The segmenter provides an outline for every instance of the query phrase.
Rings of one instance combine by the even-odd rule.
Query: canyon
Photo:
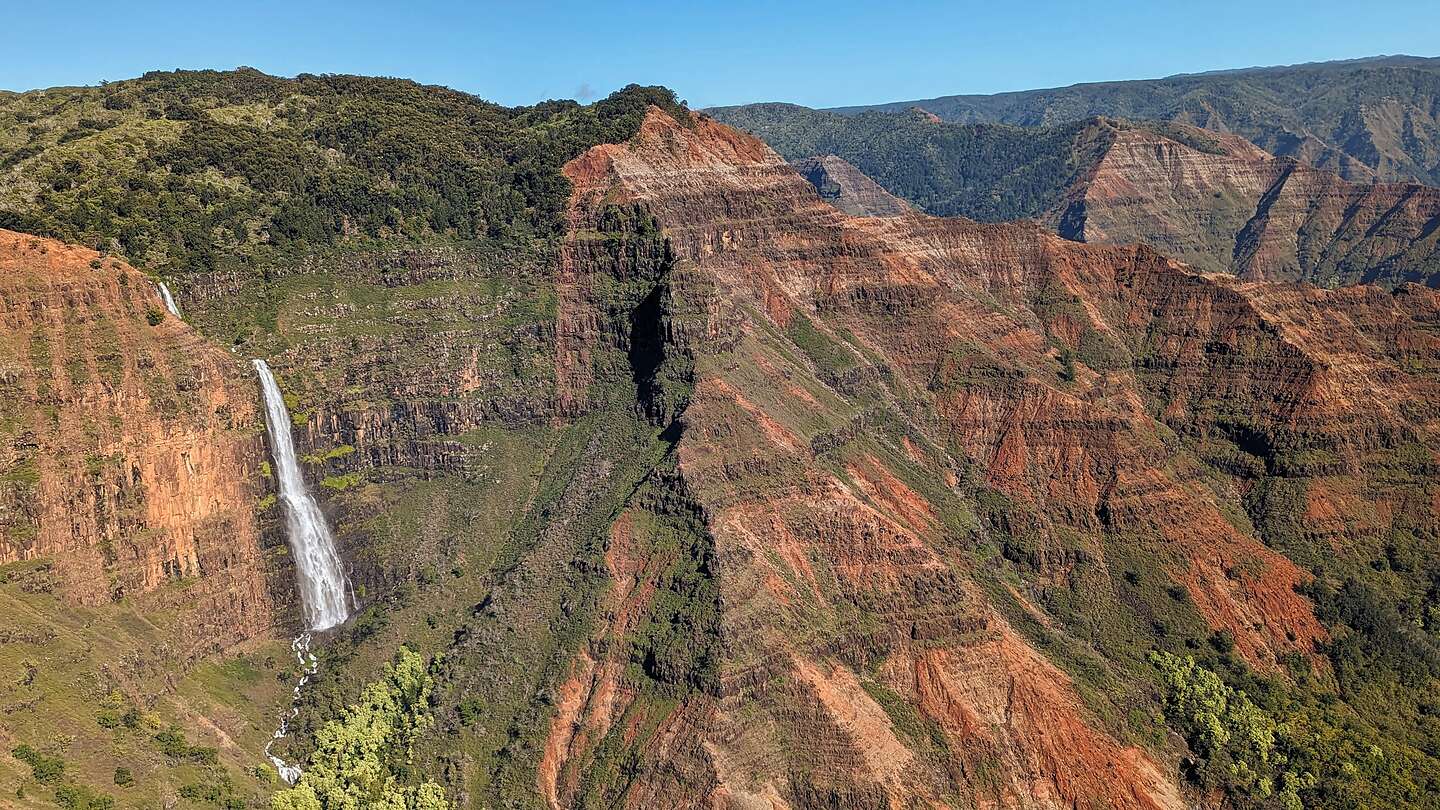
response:
[[[683,124],[653,112],[639,135],[625,146],[596,148],[571,166],[579,222],[593,221],[611,206],[641,205],[659,221],[685,275],[668,308],[688,314],[666,330],[695,356],[694,395],[679,419],[678,472],[707,522],[719,591],[720,683],[657,720],[623,674],[623,660],[582,655],[564,686],[540,776],[556,807],[582,803],[579,777],[631,722],[652,728],[661,754],[624,795],[636,807],[672,783],[676,758],[700,770],[694,801],[886,807],[913,801],[1084,806],[1096,797],[1138,808],[1183,804],[1156,754],[1128,746],[1097,716],[1116,713],[1123,688],[1090,705],[1017,625],[1061,626],[1037,606],[1056,588],[1102,602],[1111,598],[1142,616],[1148,609],[1125,595],[1121,572],[1142,548],[1151,573],[1186,590],[1199,632],[1224,632],[1247,661],[1263,671],[1293,651],[1309,657],[1327,634],[1295,587],[1310,577],[1232,518],[1247,477],[1208,473],[1197,457],[1206,443],[1229,444],[1239,421],[1271,444],[1259,465],[1311,444],[1336,454],[1325,481],[1354,496],[1364,457],[1434,421],[1427,380],[1387,403],[1373,402],[1366,375],[1406,376],[1401,356],[1351,356],[1363,330],[1380,321],[1406,332],[1433,358],[1436,296],[1429,291],[1318,293],[1202,277],[1145,248],[1091,248],[1067,242],[1032,225],[981,225],[914,214],[880,219],[847,218],[826,204],[765,145],[701,118]],[[659,586],[625,513],[612,531],[607,563],[620,583],[590,649],[627,632]],[[1028,575],[1019,590],[995,580],[993,546]],[[1333,313],[1323,337],[1305,326],[1313,306]],[[907,737],[906,716],[936,729],[929,738]],[[1106,671],[1123,681],[1123,655]]]
[[[1440,197],[1432,186],[1352,180],[1289,157],[1274,157],[1240,136],[1177,123],[1135,121],[1098,117],[1042,128],[945,123],[920,110],[847,116],[786,105],[717,109],[719,119],[765,138],[820,187],[831,181],[808,167],[827,160],[850,167],[844,188],[862,189],[866,172],[887,190],[934,214],[959,214],[988,222],[1033,217],[1069,240],[1118,244],[1142,242],[1203,271],[1231,273],[1251,280],[1302,281],[1318,285],[1440,283],[1436,225],[1440,220]],[[898,209],[849,203],[848,213],[889,215]],[[849,191],[856,200],[875,191]]]
[[[287,639],[326,620],[306,611],[268,445],[256,356],[273,368],[270,429],[294,436],[295,471],[315,498],[353,592],[353,616],[316,638],[317,666],[276,755],[308,763],[407,647],[430,679],[419,734],[383,773],[411,789],[430,779],[456,807],[1175,808],[1372,800],[1421,808],[1440,786],[1431,665],[1439,553],[1440,292],[1418,284],[1433,247],[1429,189],[1352,185],[1223,135],[1087,122],[1093,156],[1044,221],[989,223],[923,214],[836,157],[796,167],[761,140],[641,87],[611,98],[624,124],[545,153],[564,182],[554,216],[526,213],[556,232],[511,228],[482,239],[356,240],[265,263],[165,269],[165,288],[110,252],[0,231],[0,300],[4,303],[0,595],[24,621],[0,645],[2,659],[36,681],[4,688],[4,744],[41,746],[47,710],[68,736],[44,753],[67,758],[77,784],[99,785],[128,756],[153,806],[197,793],[263,803],[274,790],[260,755],[298,677]],[[1237,743],[1216,744],[1169,681],[1166,656],[1189,660],[1247,710],[1212,718]],[[292,110],[291,86],[243,73],[197,78],[196,115],[232,122],[249,83],[265,104]],[[3,761],[0,788],[48,796],[22,763]],[[168,646],[115,667],[86,650],[140,647],[155,634]],[[209,757],[154,743],[172,722],[213,751]],[[155,715],[134,728],[95,717],[104,700]],[[1370,274],[1388,286],[1315,286]],[[165,118],[166,138],[207,127]],[[273,248],[250,230],[238,251]],[[41,195],[22,214],[44,224]],[[103,92],[145,96],[144,83]]]
[[[1352,184],[1327,171],[1267,154],[1241,138],[1191,130],[1189,135],[1204,142],[1206,152],[1152,132],[1127,127],[1108,134],[1109,143],[1102,156],[1082,172],[1080,179],[1065,190],[1063,200],[1043,217],[1064,236],[1086,242],[1142,242],[1205,271],[1228,272],[1249,280],[1298,280],[1320,285],[1417,282],[1435,286],[1440,268],[1437,227],[1440,222],[1440,190],[1415,184]]]

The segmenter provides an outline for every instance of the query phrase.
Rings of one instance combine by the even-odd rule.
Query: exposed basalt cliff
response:
[[[935,123],[912,111],[897,115],[873,113],[849,117],[782,104],[720,110],[721,120],[749,129],[794,161],[833,152],[928,213],[993,221],[1039,218],[1068,238],[1089,242],[1144,243],[1203,270],[1232,273],[1251,279],[1304,281],[1324,285],[1370,282],[1393,286],[1410,280],[1434,285],[1439,274],[1440,192],[1428,186],[1347,180],[1289,157],[1275,158],[1238,135],[1200,129],[1182,124],[1090,118],[1063,125],[1028,128],[987,124]]]
[[[711,279],[704,341],[686,341],[696,358],[694,393],[680,420],[679,470],[713,540],[721,655],[716,686],[691,690],[663,717],[641,708],[641,739],[626,730],[639,688],[617,663],[586,653],[570,669],[540,770],[540,787],[556,807],[576,803],[584,793],[575,777],[617,745],[647,751],[639,777],[621,796],[633,807],[682,784],[687,803],[872,806],[966,795],[1003,803],[1084,804],[1097,796],[1134,807],[1180,806],[1180,795],[1148,754],[1129,748],[1098,724],[1060,671],[1035,652],[987,598],[960,550],[982,541],[987,530],[960,505],[968,497],[942,482],[969,468],[1011,498],[1044,535],[1088,533],[1087,553],[1103,555],[1102,503],[1158,496],[1171,507],[1144,524],[1109,513],[1132,527],[1149,526],[1212,626],[1230,628],[1256,660],[1320,636],[1310,610],[1288,586],[1300,578],[1288,562],[1234,531],[1218,548],[1209,536],[1228,527],[1211,498],[1161,470],[1166,452],[1136,393],[1103,398],[1094,383],[1080,396],[1053,383],[1057,353],[1034,316],[1020,323],[990,308],[996,294],[1022,304],[1042,280],[1084,267],[1143,266],[1152,273],[1184,275],[1154,254],[1108,253],[1066,244],[1031,227],[990,228],[925,218],[850,220],[823,203],[798,175],[762,144],[701,118],[684,126],[654,113],[631,145],[596,148],[567,169],[576,185],[574,222],[593,221],[603,209],[637,205],[657,219],[684,274]],[[634,531],[616,526],[607,560],[618,583],[599,645],[645,613],[659,583],[644,573],[665,564],[635,553]],[[993,388],[950,385],[956,347],[971,342],[983,351],[1006,351],[1007,366]],[[572,301],[562,289],[560,321],[587,322],[583,292]],[[892,429],[936,455],[894,456]]]
[[[1294,762],[1225,759],[1175,717],[1151,651],[1193,655],[1234,682],[1326,706],[1297,725],[1318,738],[1391,700],[1387,729],[1427,726],[1436,709],[1420,692],[1375,690],[1367,704],[1331,653],[1357,638],[1325,627],[1343,609],[1400,629],[1426,628],[1427,547],[1435,545],[1440,294],[1414,285],[1327,290],[1201,274],[1147,246],[1078,244],[1033,223],[987,225],[904,212],[853,218],[834,207],[764,143],[704,118],[652,108],[628,142],[590,148],[569,164],[563,237],[329,251],[282,265],[173,278],[182,308],[205,335],[237,349],[233,359],[163,311],[143,276],[87,251],[15,236],[16,268],[3,282],[8,328],[0,384],[13,403],[3,519],[8,559],[52,555],[75,600],[103,603],[118,593],[89,574],[112,575],[127,602],[213,606],[214,620],[269,615],[268,602],[223,604],[262,585],[253,535],[279,517],[263,485],[264,440],[240,357],[267,357],[286,396],[303,465],[332,522],[363,610],[323,645],[324,674],[308,688],[285,754],[302,763],[317,731],[403,643],[429,657],[434,724],[404,760],[462,806],[868,808],[906,807],[1161,808],[1220,805],[1225,790],[1298,791],[1301,767],[1328,779],[1361,744],[1346,736],[1319,765],[1286,742]],[[1377,613],[1333,598],[1335,563],[1381,574],[1407,612]],[[1379,759],[1422,797],[1430,784],[1399,769],[1428,752],[1387,747]],[[254,726],[251,704],[231,711],[226,732]],[[269,684],[241,665],[215,682]],[[1194,232],[1219,230],[1224,212],[1195,216]],[[1238,146],[1204,158],[1264,162]],[[1096,123],[1093,145],[1126,132]],[[163,504],[197,503],[197,521]],[[1424,684],[1423,661],[1402,676]]]
[[[1230,272],[1247,279],[1299,280],[1328,285],[1370,282],[1390,284],[1417,281],[1434,285],[1440,274],[1440,191],[1426,186],[1390,184],[1355,185],[1325,170],[1270,156],[1239,137],[1195,132],[1220,147],[1206,153],[1149,130],[1129,128],[1115,131],[1107,148],[1048,217],[1066,237],[1093,242],[1143,242],[1204,270]]]
[[[90,250],[0,230],[0,304],[4,330],[0,342],[0,477],[0,563],[39,558],[53,560],[60,592],[75,602],[92,605],[130,598],[149,610],[178,609],[186,618],[175,651],[185,659],[267,632],[273,621],[255,513],[264,448],[257,426],[254,393],[238,362],[165,310],[153,283],[125,263]]]
[[[576,186],[571,222],[592,223],[616,208],[643,210],[661,225],[677,278],[706,279],[704,296],[677,296],[695,312],[670,346],[694,357],[694,390],[680,419],[678,474],[699,511],[719,597],[717,682],[680,690],[672,710],[646,699],[646,679],[625,668],[627,643],[665,595],[674,547],[645,540],[633,511],[613,526],[605,562],[613,584],[590,645],[568,668],[537,775],[552,807],[604,798],[638,808],[662,796],[686,806],[886,807],[916,801],[936,805],[1180,807],[1185,802],[1161,751],[1134,748],[1104,716],[1135,702],[1120,689],[1100,698],[1052,662],[1077,660],[1035,640],[1088,626],[1111,679],[1127,680],[1124,648],[1155,631],[1101,629],[1112,622],[1158,622],[1166,609],[1131,584],[1155,576],[1189,599],[1187,632],[1220,632],[1259,670],[1273,669],[1278,655],[1312,656],[1325,633],[1299,588],[1309,577],[1236,518],[1243,492],[1282,468],[1316,449],[1331,462],[1314,507],[1361,517],[1390,496],[1357,496],[1366,459],[1413,441],[1434,426],[1433,383],[1413,370],[1434,360],[1436,294],[1418,289],[1327,292],[1200,276],[1144,247],[1104,248],[1068,243],[1031,224],[992,226],[918,216],[858,220],[839,214],[763,144],[702,118],[680,124],[656,112],[629,145],[597,147],[566,168]],[[593,323],[595,272],[626,277],[625,261],[580,257],[559,290],[561,323]],[[622,789],[579,775],[614,768],[618,749],[634,751],[636,777]],[[1019,587],[997,581],[985,550],[993,547],[1022,574]],[[1260,466],[1229,477],[1215,473],[1219,446]],[[576,361],[560,374],[563,390],[584,391],[591,365]],[[604,332],[575,330],[569,357]]]
[[[823,198],[845,213],[854,216],[894,216],[913,210],[909,204],[891,194],[846,161],[833,154],[800,160],[793,163],[794,168],[814,186]]]

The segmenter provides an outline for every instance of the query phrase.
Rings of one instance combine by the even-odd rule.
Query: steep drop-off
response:
[[[276,626],[290,620],[293,585],[284,556],[276,554],[262,514],[266,492],[264,443],[255,386],[242,362],[169,313],[153,281],[115,256],[30,235],[0,230],[0,611],[5,617],[0,635],[0,750],[0,786],[6,807],[100,807],[107,796],[120,807],[175,806],[186,786],[224,798],[258,796],[263,782],[252,772],[287,679],[285,646],[271,641]]]
[[[300,464],[332,525],[360,610],[316,648],[323,661],[280,754],[315,773],[317,728],[353,707],[402,644],[425,661],[424,733],[379,757],[381,775],[410,790],[433,781],[460,807],[1071,808],[1356,804],[1420,807],[1439,789],[1435,639],[1440,609],[1435,440],[1440,362],[1440,295],[1415,285],[1327,290],[1201,274],[1147,246],[1077,244],[1030,223],[988,225],[911,213],[847,217],[763,142],[671,105],[650,108],[621,142],[570,151],[555,239],[359,239],[256,268],[226,262],[172,279],[180,308],[212,344],[163,312],[153,286],[86,250],[65,278],[99,288],[60,300],[129,302],[123,335],[192,340],[183,355],[207,392],[228,391],[237,437],[214,427],[219,409],[181,410],[195,446],[246,448],[230,486],[245,493],[254,525],[278,529],[281,514],[264,481],[257,385],[218,343],[270,361],[292,418]],[[4,693],[26,722],[5,721],[6,738],[42,746],[42,701],[66,697],[71,742],[50,746],[94,785],[129,751],[144,764],[146,799],[257,796],[260,777],[222,770],[258,757],[287,691],[283,645],[251,642],[164,684],[144,704],[220,749],[218,766],[128,711],[99,664],[67,692],[50,662]],[[123,598],[78,589],[70,603],[29,593],[52,571],[21,535],[0,594],[26,611],[21,630],[0,645],[6,660],[87,661],[82,623],[143,628],[167,618],[143,599],[211,592],[203,544],[196,579],[127,585]],[[0,759],[4,787],[51,795],[21,760]],[[27,387],[25,419],[66,419],[66,403]],[[47,545],[56,572],[92,563],[85,542]],[[124,400],[150,435],[170,430],[138,393]],[[277,594],[290,588],[277,531],[266,531]],[[31,385],[35,340],[26,338],[10,385]],[[44,645],[45,621],[66,622],[64,657]],[[71,392],[76,371],[45,354],[56,389]],[[80,357],[90,379],[109,379],[99,345]],[[276,623],[298,622],[292,597],[270,600]],[[40,508],[25,488],[14,488],[16,509]],[[88,447],[83,429],[56,452]]]
[[[1329,286],[1364,282],[1391,285],[1412,281],[1434,285],[1439,277],[1440,191],[1414,184],[1357,184],[1290,158],[1275,158],[1238,136],[1171,123],[1129,122],[1100,117],[1048,128],[934,122],[915,112],[846,116],[781,104],[719,110],[722,120],[756,133],[792,160],[833,152],[931,214],[965,216],[986,221],[1036,217],[1068,238],[1091,242],[1142,242],[1202,270],[1233,273],[1251,279],[1302,281]]]
[[[1183,806],[1169,744],[1135,745],[1135,727],[1105,719],[1149,711],[1140,660],[1150,645],[1195,651],[1214,633],[1260,672],[1277,670],[1277,659],[1314,662],[1327,633],[1297,588],[1310,578],[1256,535],[1240,503],[1255,474],[1223,474],[1196,455],[1242,419],[1260,465],[1311,444],[1336,460],[1328,475],[1365,477],[1361,458],[1423,435],[1435,417],[1428,381],[1410,380],[1404,361],[1331,332],[1320,336],[1292,324],[1295,310],[1318,306],[1359,332],[1380,312],[1424,357],[1434,357],[1432,293],[1348,297],[1202,278],[1145,248],[1093,248],[1069,243],[1030,225],[989,226],[917,216],[851,220],[826,204],[764,144],[701,118],[681,124],[656,111],[630,144],[595,148],[567,168],[575,187],[572,240],[633,208],[655,218],[674,257],[665,313],[688,312],[681,325],[667,318],[665,347],[693,358],[693,392],[679,419],[678,485],[702,524],[676,527],[676,513],[631,501],[607,535],[605,565],[611,583],[586,644],[554,693],[555,713],[535,778],[553,807],[597,803],[815,807],[952,806]],[[596,324],[594,296],[629,274],[626,250],[587,254],[561,277],[559,322]],[[695,634],[714,610],[713,643],[691,638],[687,662],[703,649],[714,680],[666,671],[665,658],[642,643],[659,623]],[[607,343],[606,332],[582,328],[561,344],[560,388],[583,391],[594,375],[585,348]],[[676,550],[715,582],[715,597],[676,581]],[[1367,378],[1384,377],[1397,401],[1381,409]]]
[[[267,631],[272,621],[255,511],[263,446],[256,431],[255,396],[238,362],[178,319],[166,314],[155,284],[120,260],[50,240],[0,230],[0,303],[3,307],[3,347],[4,511],[0,563],[41,558],[54,560],[57,588],[77,603],[93,605],[132,597],[154,609],[173,607],[183,610],[191,626],[172,640],[187,655],[199,654]],[[188,588],[166,588],[188,580],[196,582]]]
[[[1193,131],[1193,137],[1208,139],[1217,147],[1205,152],[1145,129],[1117,129],[1105,151],[1047,216],[1064,236],[1092,242],[1143,242],[1204,270],[1233,273],[1247,279],[1300,280],[1321,285],[1420,282],[1435,286],[1440,280],[1440,192],[1428,186],[1391,184],[1354,185],[1327,171],[1268,155],[1238,137]]]
[[[823,155],[793,162],[794,168],[814,186],[822,197],[845,213],[854,216],[891,216],[909,212],[911,206],[885,190],[881,186],[844,160],[834,155]]]

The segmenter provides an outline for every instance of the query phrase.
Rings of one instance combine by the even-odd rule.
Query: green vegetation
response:
[[[143,596],[127,597],[123,603],[77,606],[57,588],[58,577],[48,560],[34,560],[0,566],[0,608],[8,618],[0,653],[0,669],[13,673],[5,725],[14,754],[0,759],[0,779],[7,787],[7,799],[19,787],[29,798],[18,807],[159,807],[183,785],[229,783],[229,801],[255,802],[262,782],[249,772],[269,736],[271,709],[288,696],[289,686],[275,677],[274,667],[290,658],[285,642],[261,643],[243,656],[185,666],[185,649],[175,645],[184,628],[175,609],[157,609]],[[211,729],[191,725],[197,713],[227,723],[226,718],[256,718],[225,727],[229,745]],[[152,597],[171,602],[188,597],[181,583]],[[246,680],[237,661],[256,674]],[[183,724],[184,734],[172,732]],[[124,659],[123,670],[113,663]]]
[[[1037,216],[1058,202],[1065,189],[1109,143],[1107,127],[1089,121],[1047,128],[935,123],[920,113],[889,114],[873,113],[849,117],[790,105],[768,104],[714,110],[710,113],[722,122],[754,133],[789,160],[828,154],[840,156],[894,194],[937,216],[963,216],[982,221],[1000,221]]]
[[[180,728],[173,726],[155,734],[153,739],[159,751],[174,761],[186,761],[202,764],[214,764],[218,761],[216,748],[190,745]]]
[[[855,352],[818,329],[806,315],[798,311],[792,314],[791,321],[786,330],[786,335],[816,366],[822,376],[834,376],[855,367],[859,363]]]
[[[657,691],[669,698],[681,697],[689,689],[718,694],[719,680],[717,639],[719,634],[719,589],[713,574],[713,545],[698,509],[689,499],[677,471],[670,470],[646,483],[632,500],[632,528],[641,546],[635,551],[645,558],[665,560],[666,564],[656,578],[656,591],[646,616],[631,640],[630,658],[633,665],[658,684]]]
[[[1338,808],[1373,807],[1428,808],[1440,784],[1431,759],[1388,734],[1378,731],[1348,705],[1334,699],[1316,680],[1303,657],[1287,658],[1289,684],[1277,678],[1259,678],[1234,662],[1221,660],[1222,673],[1200,665],[1192,658],[1158,652],[1151,655],[1165,691],[1166,715],[1186,737],[1198,759],[1186,774],[1206,789],[1223,789],[1237,807]]]
[[[363,479],[363,474],[359,472],[353,472],[335,476],[328,476],[322,480],[322,486],[330,490],[341,491],[359,485]]]
[[[411,767],[416,741],[434,725],[428,708],[433,682],[421,657],[411,649],[401,647],[394,663],[386,666],[383,678],[366,686],[357,702],[346,708],[338,719],[328,722],[316,732],[316,746],[297,785],[275,794],[270,805],[276,810],[346,810],[360,806],[382,810],[442,810],[451,806],[441,785],[424,778]]]
[[[1440,184],[1440,171],[1434,159],[1437,150],[1435,109],[1440,93],[1440,59],[1388,55],[1384,57],[1214,72],[1147,80],[1079,84],[1068,87],[987,95],[963,95],[834,110],[840,114],[902,113],[916,105],[950,122],[1040,126],[1079,120],[1099,115],[1150,121],[1172,121],[1240,134],[1270,152],[1313,161],[1365,180],[1365,170],[1355,171],[1348,163],[1376,168],[1384,178]],[[1389,104],[1416,112],[1387,119],[1372,112]]]
[[[27,744],[23,744],[13,749],[11,753],[17,759],[31,767],[31,777],[42,784],[53,785],[59,782],[63,778],[66,764],[62,758],[43,754]]]
[[[1298,791],[1314,782],[1313,774],[1297,774],[1284,768],[1288,761],[1276,749],[1277,726],[1275,720],[1252,703],[1245,692],[1232,689],[1212,672],[1197,665],[1194,659],[1157,651],[1151,654],[1151,661],[1159,671],[1165,690],[1166,714],[1181,728],[1194,751],[1206,760],[1207,781],[1220,781],[1229,791],[1263,800],[1274,797],[1277,804],[1287,810],[1302,810]]]
[[[196,71],[157,72],[100,87],[55,89],[0,98],[0,168],[27,182],[0,181],[0,226],[118,251],[137,264],[168,273],[194,272],[302,255],[315,248],[379,240],[407,242],[427,237],[510,240],[554,236],[570,188],[559,168],[591,145],[629,139],[651,103],[681,115],[680,106],[668,90],[632,86],[590,106],[555,100],[523,108],[505,108],[459,92],[402,80],[332,75],[282,79],[244,68],[232,72]]]
[[[67,784],[57,787],[55,793],[56,804],[67,810],[112,810],[116,805],[113,797],[82,785]]]

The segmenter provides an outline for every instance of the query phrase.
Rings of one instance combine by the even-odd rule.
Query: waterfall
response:
[[[291,642],[302,673],[293,691],[290,707],[263,751],[286,783],[294,784],[301,776],[301,768],[272,753],[274,744],[288,735],[290,722],[298,715],[298,702],[302,689],[318,671],[318,659],[310,650],[312,631],[324,630],[339,624],[347,618],[349,610],[345,579],[331,533],[317,504],[307,489],[296,460],[291,432],[291,420],[275,378],[264,360],[256,359],[252,361],[260,378],[264,395],[266,418],[280,497],[285,513],[290,547],[294,557],[306,629]]]
[[[163,281],[158,283],[159,291],[165,306],[172,316],[179,318],[181,314],[177,306],[167,285]]]
[[[307,489],[296,460],[290,429],[291,421],[282,396],[274,377],[265,361],[256,358],[253,363],[259,375],[264,393],[266,417],[278,485],[279,497],[284,507],[291,551],[294,557],[306,627],[311,630],[323,630],[344,622],[348,615],[346,584],[332,536],[318,505]]]

